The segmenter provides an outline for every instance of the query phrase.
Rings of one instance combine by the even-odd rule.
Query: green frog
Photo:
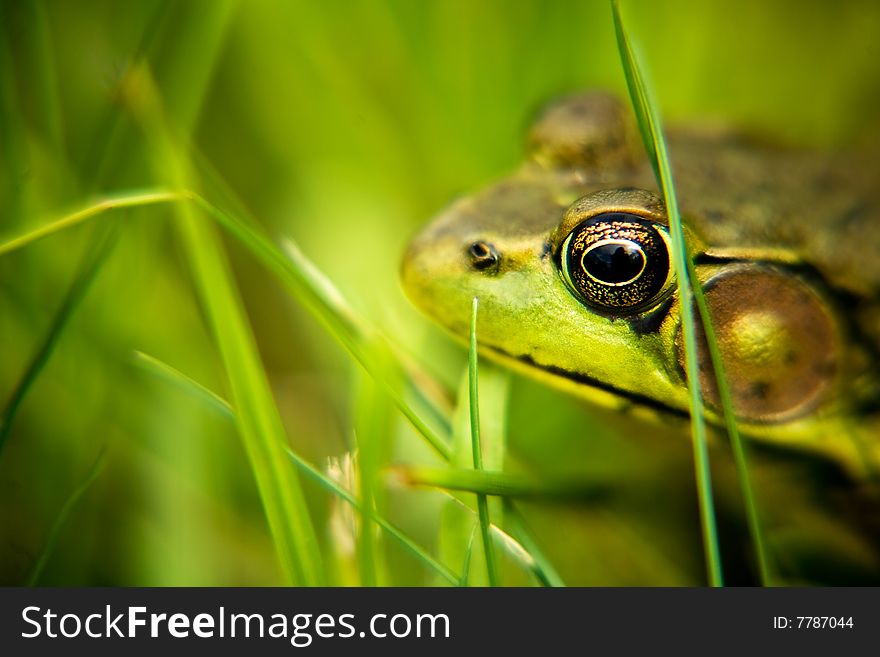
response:
[[[548,105],[529,129],[527,159],[513,174],[451,205],[411,242],[403,260],[402,281],[409,298],[423,311],[460,339],[468,335],[472,297],[480,299],[477,332],[480,352],[513,368],[648,423],[686,422],[689,412],[676,278],[671,264],[669,227],[663,203],[628,108],[610,93],[585,93]],[[871,481],[880,467],[880,206],[876,158],[812,153],[788,148],[716,124],[671,129],[667,138],[678,196],[698,280],[708,304],[740,431],[753,443],[777,452],[798,452],[837,464],[851,481]],[[699,383],[710,424],[723,424],[714,376],[703,340]]]

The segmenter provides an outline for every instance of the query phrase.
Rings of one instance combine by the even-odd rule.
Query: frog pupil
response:
[[[645,256],[642,250],[636,244],[627,241],[599,243],[585,252],[582,259],[582,265],[585,271],[595,280],[614,285],[627,283],[638,277],[645,266]]]

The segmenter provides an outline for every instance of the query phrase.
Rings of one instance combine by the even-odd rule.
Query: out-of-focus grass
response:
[[[94,251],[86,255],[77,273],[42,342],[26,368],[20,380],[12,392],[8,401],[0,414],[0,454],[12,427],[19,406],[28,393],[29,389],[43,370],[73,314],[81,302],[111,251],[114,240],[110,232],[104,231],[103,235],[99,233]]]
[[[44,543],[43,548],[26,582],[30,586],[37,584],[47,561],[51,554],[59,534],[66,520],[82,496],[86,493],[100,473],[104,464],[104,452],[101,452],[85,478],[72,492],[60,510]]]
[[[343,3],[234,2],[209,11],[213,3],[3,3],[0,44],[0,234],[17,235],[120,189],[153,188],[166,182],[151,161],[152,144],[123,105],[120,88],[135,61],[152,70],[171,125],[180,126],[179,149],[192,145],[211,166],[270,236],[291,236],[362,315],[423,362],[447,389],[456,388],[466,355],[414,312],[399,292],[397,270],[407,237],[451,198],[504,173],[519,162],[526,122],[540,104],[563,91],[600,86],[624,91],[607,3],[354,0]],[[22,403],[0,459],[0,582],[25,583],[60,511],[106,443],[105,468],[65,519],[39,580],[43,584],[266,584],[282,582],[251,470],[230,422],[202,402],[131,365],[132,350],[141,350],[214,389],[224,389],[225,374],[191,283],[188,258],[175,237],[169,204],[136,205],[119,221],[119,242]],[[629,30],[641,43],[668,118],[715,115],[793,140],[825,145],[859,141],[878,103],[880,9],[874,2],[757,2],[702,4],[626,2]],[[549,482],[576,476],[639,484],[634,498],[598,509],[523,503],[504,509],[504,525],[543,567],[544,578],[574,584],[695,583],[703,576],[690,489],[657,474],[684,457],[677,448],[657,449],[667,436],[635,441],[623,422],[529,382],[515,378],[506,409],[514,467]],[[312,464],[353,451],[356,410],[351,360],[326,330],[285,293],[290,284],[227,238],[231,267],[292,448]],[[92,235],[85,225],[0,256],[0,402],[5,405],[49,328]],[[436,554],[438,518],[449,497],[429,490],[381,490],[381,514],[430,554]],[[370,459],[438,466],[436,453],[393,413],[386,449]],[[405,585],[434,581],[419,560],[395,559],[401,546],[380,536],[376,539],[378,581]],[[327,547],[332,506],[318,486],[302,482],[319,541]],[[455,572],[463,565],[476,516],[469,512],[468,522]],[[519,569],[504,568],[505,583],[524,583]],[[402,400],[418,406],[420,394],[401,388]],[[476,574],[481,551],[473,550],[471,571]]]

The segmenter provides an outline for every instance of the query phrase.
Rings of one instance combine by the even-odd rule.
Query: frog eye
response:
[[[609,212],[592,217],[576,226],[563,241],[559,255],[562,274],[569,287],[582,301],[616,314],[629,314],[643,310],[657,301],[669,287],[672,277],[669,257],[668,236],[666,227],[633,214],[622,212]]]

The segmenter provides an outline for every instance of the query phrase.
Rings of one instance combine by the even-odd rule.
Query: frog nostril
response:
[[[468,246],[468,253],[471,259],[471,263],[473,267],[479,270],[485,270],[495,266],[499,260],[499,256],[497,251],[493,245],[483,241],[477,241]]]

